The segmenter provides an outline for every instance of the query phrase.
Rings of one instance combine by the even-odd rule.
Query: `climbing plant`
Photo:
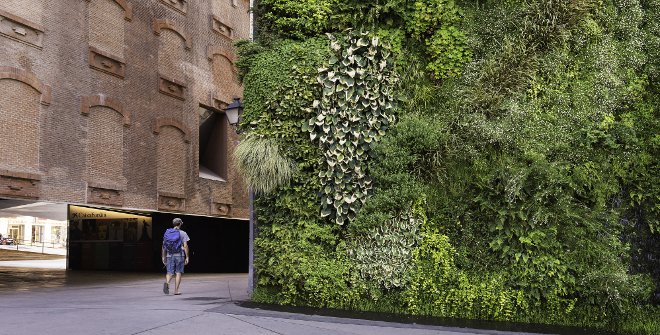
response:
[[[322,203],[321,216],[333,219],[337,224],[342,225],[354,218],[362,203],[366,201],[372,182],[367,170],[367,162],[373,145],[380,139],[395,120],[394,110],[396,103],[394,91],[398,81],[398,77],[394,70],[394,64],[391,51],[380,43],[378,37],[372,36],[367,32],[351,31],[345,35],[338,37],[329,34],[332,53],[325,68],[319,68],[318,84],[322,86],[322,96],[312,104],[318,115],[309,120],[304,127],[309,131],[311,140],[318,142],[323,153],[323,163],[325,167],[319,175],[322,186]]]

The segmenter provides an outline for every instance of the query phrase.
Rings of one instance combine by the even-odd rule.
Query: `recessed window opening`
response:
[[[227,137],[226,130],[228,125],[226,116],[222,113],[219,113],[208,110],[204,110],[200,115],[199,142],[199,176],[203,178],[222,181],[227,181]]]

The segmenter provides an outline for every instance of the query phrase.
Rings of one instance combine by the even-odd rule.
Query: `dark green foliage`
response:
[[[313,36],[323,34],[329,28],[330,22],[330,18],[335,10],[340,0],[301,0],[297,1],[279,0],[259,0],[257,8],[258,18],[259,35],[262,39],[274,32],[283,37],[296,38],[300,39],[309,36]]]
[[[660,70],[660,4],[659,0],[495,1],[402,0],[368,1],[349,0],[330,4],[327,20],[307,25],[315,28],[295,37],[305,41],[276,43],[268,47],[244,46],[246,97],[246,125],[259,135],[277,137],[291,147],[290,157],[301,167],[292,184],[258,201],[261,230],[258,243],[259,289],[255,298],[263,301],[444,316],[548,323],[608,329],[628,334],[656,334],[659,330],[660,311],[652,305],[660,292]],[[401,81],[396,122],[374,147],[367,168],[373,182],[373,192],[352,221],[342,228],[319,219],[319,150],[296,125],[317,115],[308,109],[323,93],[312,77],[330,58],[327,40],[306,38],[355,26],[369,28],[391,45]]]
[[[318,65],[327,59],[327,40],[309,40],[303,43],[285,42],[267,49],[248,44],[240,45],[241,54],[248,53],[249,57],[243,58],[244,81],[250,85],[245,94],[245,107],[241,127],[252,136],[262,136],[276,140],[282,149],[282,154],[296,162],[296,170],[289,184],[278,188],[274,194],[258,196],[256,203],[259,231],[255,244],[256,252],[255,267],[257,271],[259,287],[279,287],[277,300],[289,303],[305,303],[323,306],[339,299],[346,287],[343,279],[348,269],[334,253],[338,241],[337,228],[323,224],[323,220],[318,216],[320,183],[317,178],[320,169],[317,163],[320,153],[317,146],[309,142],[309,133],[302,130],[302,121],[312,117],[315,112],[310,108],[317,94],[316,77]]]
[[[261,0],[257,6],[259,31],[258,36],[264,41],[282,38],[300,39],[329,32],[340,32],[346,29],[362,29],[376,31],[384,37],[397,36],[397,40],[393,40],[395,52],[402,47],[396,43],[405,43],[409,50],[421,49],[428,73],[436,79],[444,79],[460,75],[464,64],[470,60],[472,54],[467,45],[467,37],[461,29],[462,11],[453,0],[418,0],[414,1],[400,0],[307,0],[299,1],[277,0]]]

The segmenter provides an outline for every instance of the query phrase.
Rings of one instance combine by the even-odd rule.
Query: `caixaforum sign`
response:
[[[127,213],[107,210],[96,208],[82,207],[73,205],[69,205],[69,220],[90,219],[134,219],[136,218],[151,221],[150,217]]]

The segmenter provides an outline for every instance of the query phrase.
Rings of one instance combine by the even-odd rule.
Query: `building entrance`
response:
[[[128,212],[106,209],[69,205],[68,209],[69,227],[69,246],[68,269],[75,270],[112,270],[135,271],[146,271],[150,269],[153,255],[152,226],[152,218],[148,213]]]
[[[69,245],[68,270],[113,270],[143,272],[163,272],[164,268],[161,258],[162,237],[166,229],[171,227],[172,220],[177,217],[181,218],[184,222],[182,229],[186,231],[192,240],[189,242],[190,262],[184,271],[202,273],[237,273],[248,272],[248,240],[249,226],[248,221],[154,212],[121,211],[112,209],[88,207],[69,205]]]
[[[185,272],[204,273],[248,273],[249,233],[249,221],[241,220],[182,215],[166,213],[153,213],[155,243],[157,247],[157,261],[154,265],[163,268],[160,258],[160,249],[163,235],[166,229],[171,227],[172,220],[177,217],[182,219],[184,223],[181,229],[187,232],[190,238],[189,246],[190,254],[190,263],[185,267]]]

